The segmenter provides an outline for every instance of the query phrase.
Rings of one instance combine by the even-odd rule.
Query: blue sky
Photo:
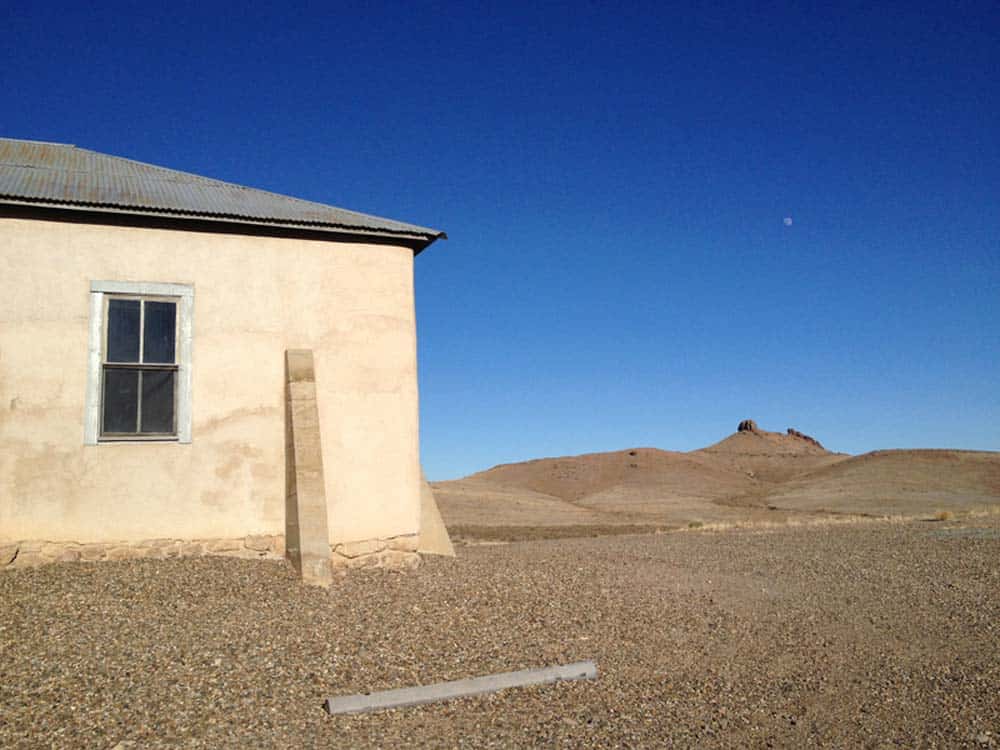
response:
[[[58,141],[443,229],[451,236],[416,259],[423,461],[431,479],[452,478],[502,462],[640,445],[687,451],[721,439],[746,417],[771,430],[794,426],[841,452],[892,447],[1000,448],[1000,13],[994,3],[842,3],[820,10],[789,3],[606,4],[256,3],[241,10],[208,1],[161,6],[135,3],[6,5],[0,61],[0,135]]]

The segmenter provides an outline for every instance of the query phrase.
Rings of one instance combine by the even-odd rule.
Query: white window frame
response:
[[[84,445],[91,445],[110,442],[175,442],[187,444],[192,442],[191,371],[194,286],[185,284],[146,282],[92,281],[90,289],[88,372],[85,414]],[[176,436],[147,440],[131,438],[101,438],[103,348],[105,344],[106,306],[104,297],[109,294],[143,297],[177,298],[177,387],[175,408]]]

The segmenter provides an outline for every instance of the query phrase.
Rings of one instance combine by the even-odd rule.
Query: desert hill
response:
[[[464,529],[487,527],[576,527],[667,526],[720,521],[775,521],[814,515],[916,515],[1000,504],[1000,453],[946,450],[879,451],[855,457],[826,450],[818,440],[791,428],[784,433],[763,431],[751,420],[744,420],[734,434],[710,446],[687,453],[645,448],[535,460],[502,465],[456,480],[432,484],[444,520],[450,527]]]
[[[783,433],[760,430],[752,420],[745,420],[739,424],[737,432],[713,445],[694,451],[690,455],[699,457],[715,465],[743,472],[762,482],[768,483],[783,482],[799,474],[846,459],[846,455],[827,451],[817,440],[792,428]]]
[[[768,494],[767,502],[778,507],[807,511],[828,511],[872,515],[916,514],[938,510],[958,510],[990,505],[1000,505],[1000,453],[974,451],[925,449],[921,450],[882,450],[847,459],[809,472],[784,483]]]
[[[664,483],[677,492],[712,497],[723,496],[747,489],[749,478],[725,467],[719,467],[685,453],[665,451],[653,448],[636,448],[622,451],[557,458],[540,459],[523,463],[502,465],[470,477],[506,486],[522,488],[556,497],[568,502],[586,506],[592,497],[624,484],[642,486]]]

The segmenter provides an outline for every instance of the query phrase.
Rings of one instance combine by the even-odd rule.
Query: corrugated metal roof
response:
[[[427,244],[446,235],[441,231],[360,213],[79,148],[72,145],[0,138],[0,202],[4,202],[140,214],[151,214],[298,227],[309,230],[408,237],[426,240]]]

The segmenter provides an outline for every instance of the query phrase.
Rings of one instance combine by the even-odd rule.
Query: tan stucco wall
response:
[[[95,541],[159,538],[225,538],[251,534],[284,534],[284,350],[311,349],[314,353],[331,543],[398,536],[418,532],[420,480],[412,250],[403,247],[0,218],[0,272],[6,283],[0,299],[0,538]],[[193,443],[83,445],[84,402],[87,382],[88,304],[91,280],[182,283],[194,285],[192,384]]]

